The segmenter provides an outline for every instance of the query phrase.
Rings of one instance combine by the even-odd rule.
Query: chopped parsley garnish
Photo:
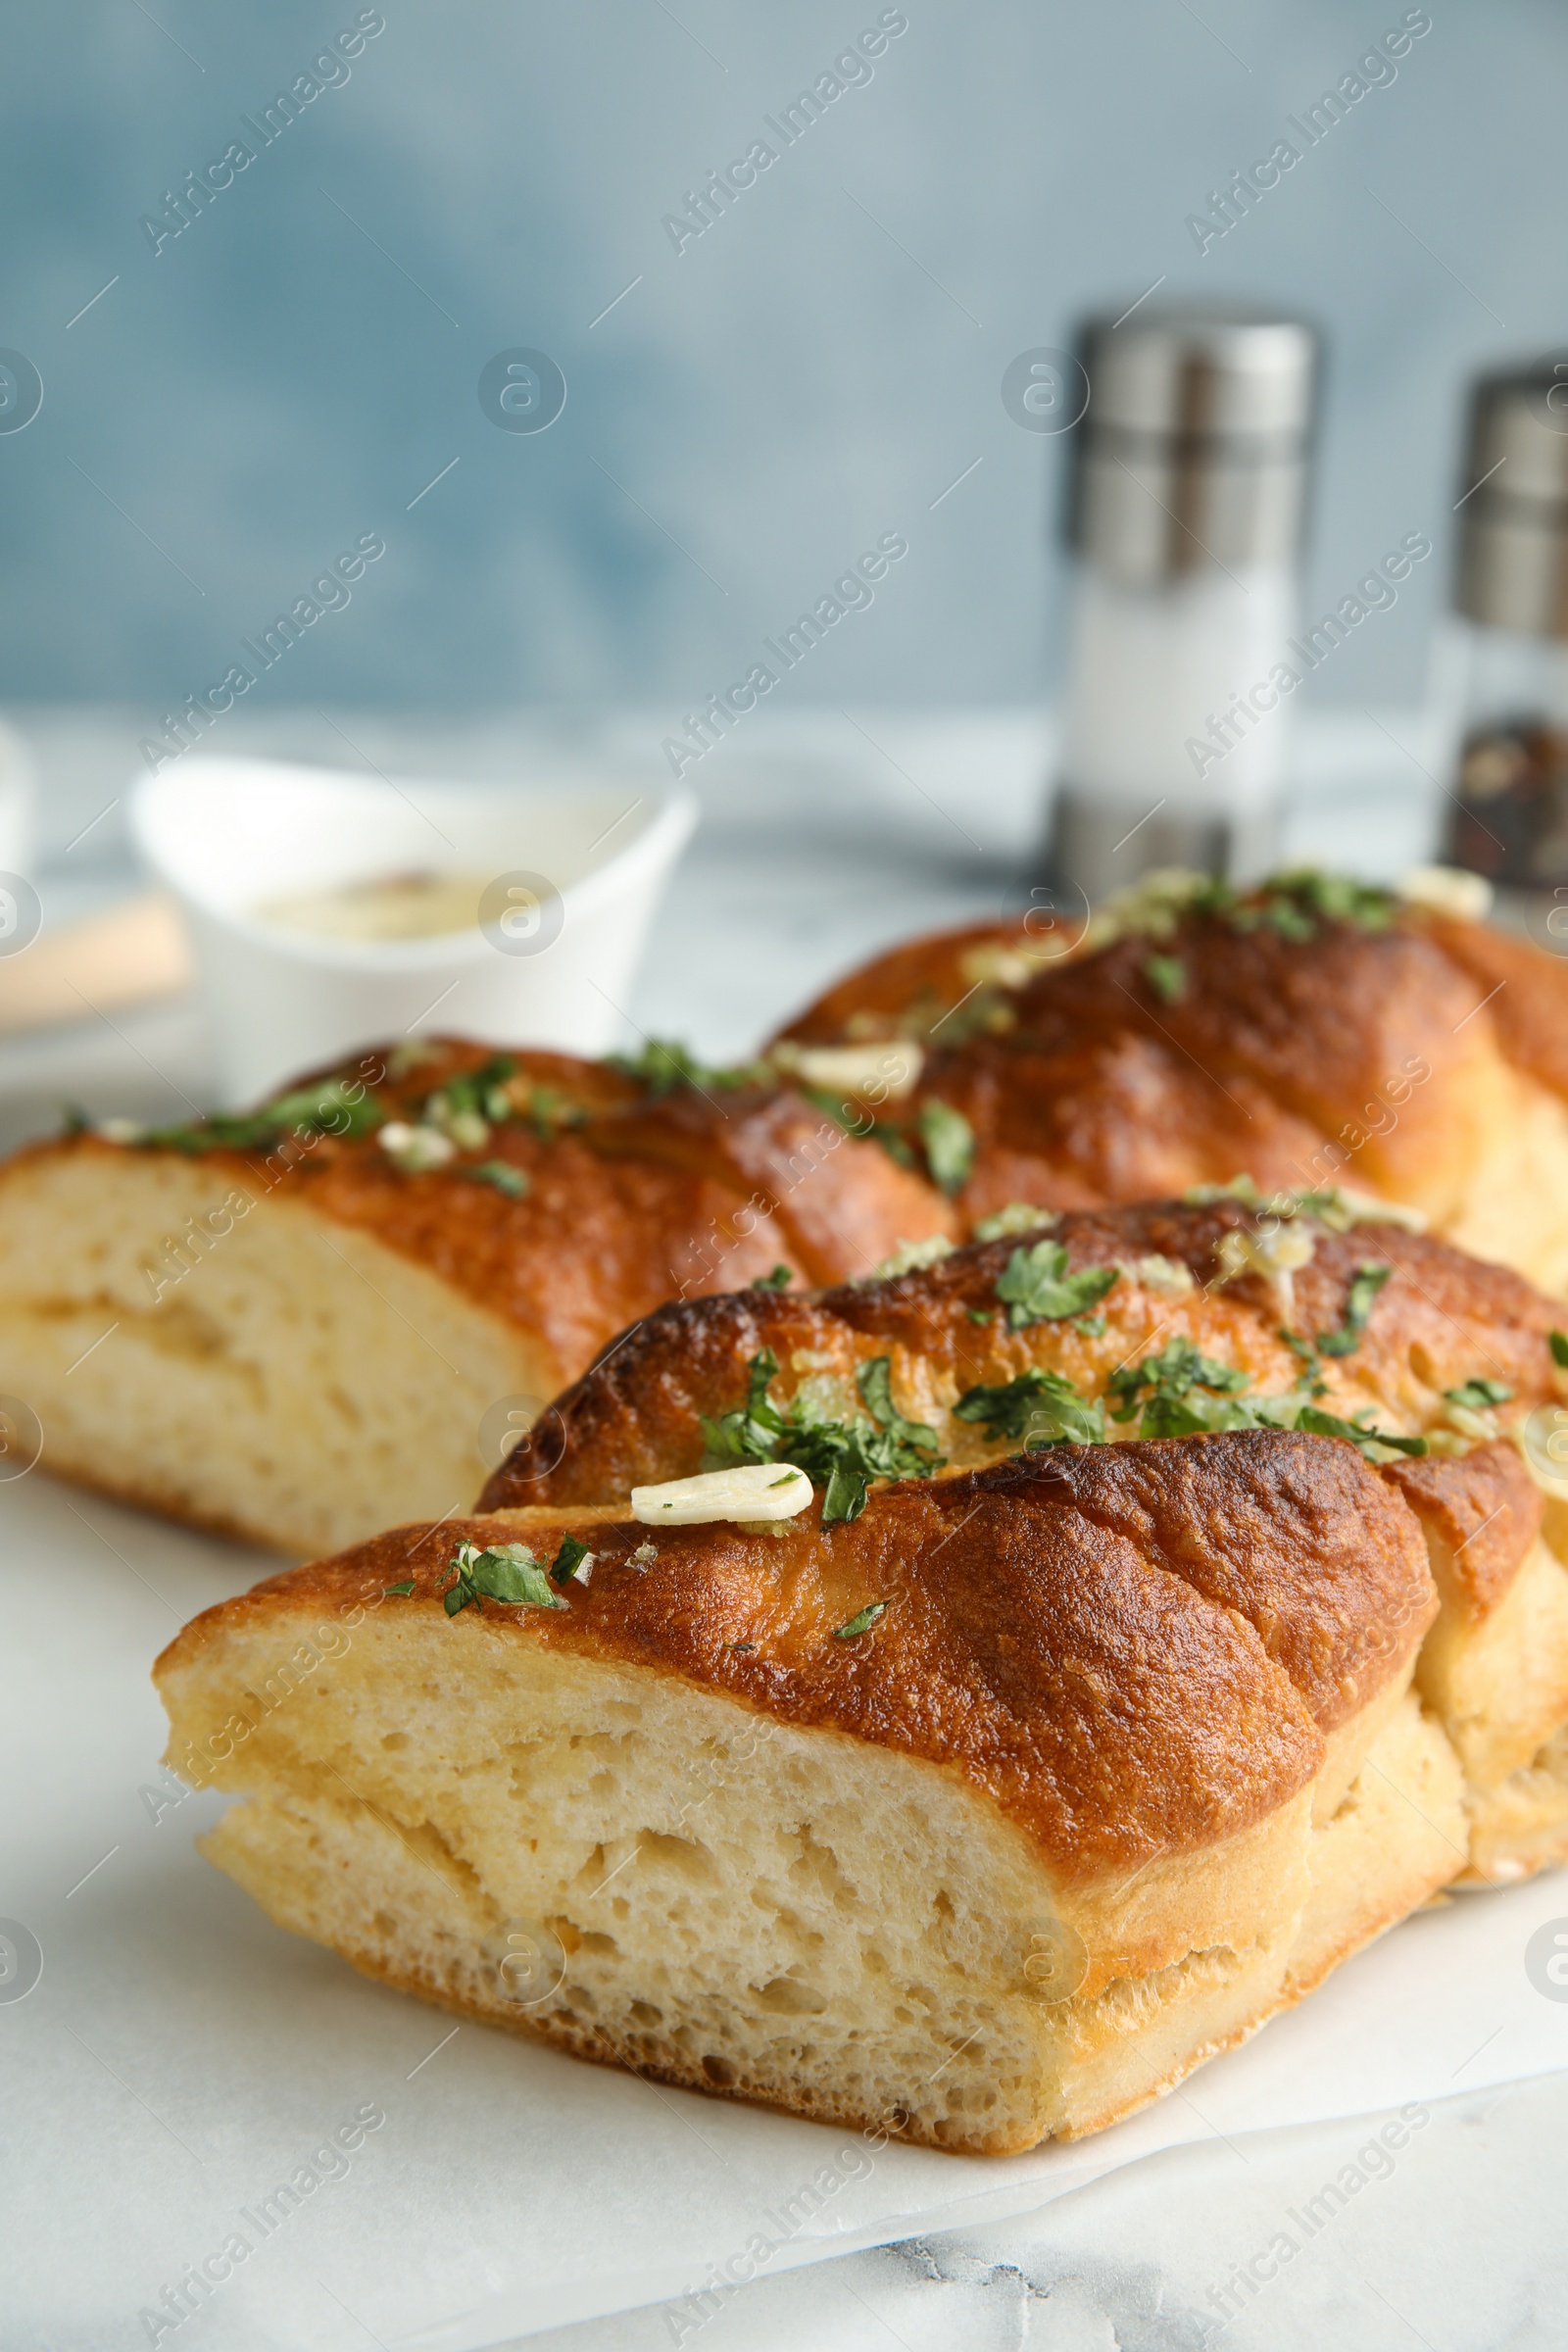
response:
[[[935,1454],[937,1443],[936,1433],[927,1425],[909,1420],[898,1411],[891,1396],[891,1357],[881,1356],[867,1361],[858,1369],[858,1388],[868,1409],[882,1428],[891,1446],[907,1449],[918,1455]]]
[[[956,1418],[985,1425],[985,1436],[992,1441],[1007,1440],[1034,1448],[1064,1441],[1082,1444],[1106,1442],[1102,1407],[1086,1400],[1069,1380],[1055,1372],[1033,1368],[1008,1383],[998,1386],[973,1386],[953,1406]]]
[[[1347,877],[1304,867],[1279,872],[1254,885],[1240,888],[1220,878],[1179,871],[1151,874],[1130,888],[1110,895],[1095,917],[1095,929],[1102,941],[1138,935],[1165,945],[1188,918],[1223,921],[1241,935],[1267,926],[1289,941],[1307,942],[1317,936],[1319,924],[1346,923],[1373,933],[1391,928],[1400,904],[1391,892]]]
[[[281,1129],[308,1128],[356,1137],[374,1130],[382,1123],[383,1113],[362,1081],[338,1077],[317,1085],[292,1090],[274,1099],[254,1116]],[[359,1088],[357,1099],[351,1099],[347,1090],[352,1086]],[[212,1122],[220,1125],[229,1123],[220,1118]]]
[[[1289,1216],[1304,1214],[1329,1225],[1331,1230],[1344,1231],[1356,1221],[1339,1188],[1319,1188],[1293,1194],[1276,1194],[1270,1205],[1279,1214]]]
[[[1516,1392],[1507,1384],[1485,1377],[1476,1377],[1456,1388],[1443,1392],[1446,1401],[1473,1410],[1483,1410],[1510,1401]]]
[[[678,1041],[650,1038],[637,1055],[608,1055],[609,1066],[641,1083],[655,1100],[665,1096],[682,1087],[733,1091],[764,1081],[771,1074],[768,1064],[758,1062],[728,1068],[703,1064]]]
[[[794,1278],[794,1270],[787,1263],[777,1263],[769,1274],[754,1278],[750,1287],[755,1290],[781,1292],[787,1288]]]
[[[1072,1274],[1067,1272],[1068,1254],[1065,1246],[1048,1239],[1014,1250],[996,1286],[997,1295],[1008,1307],[1008,1324],[1015,1331],[1043,1320],[1061,1320],[1089,1311],[1118,1281],[1117,1267],[1085,1267]]]
[[[446,1080],[423,1097],[419,1104],[420,1117],[427,1122],[446,1126],[454,1119],[476,1116],[500,1124],[515,1114],[505,1085],[516,1073],[514,1056],[498,1053],[470,1071]]]
[[[1428,1452],[1427,1439],[1402,1437],[1320,1411],[1308,1398],[1323,1393],[1315,1350],[1295,1334],[1279,1334],[1302,1360],[1302,1382],[1291,1393],[1274,1396],[1248,1396],[1250,1374],[1206,1356],[1186,1337],[1173,1336],[1160,1351],[1111,1374],[1103,1403],[1116,1405],[1110,1417],[1121,1425],[1137,1420],[1142,1439],[1177,1439],[1199,1434],[1257,1428],[1296,1429],[1312,1434],[1344,1438],[1363,1448],[1380,1446],[1414,1456]],[[1003,1387],[969,1389],[953,1408],[957,1418],[984,1423],[987,1438],[1037,1446],[1064,1440],[1079,1443],[1104,1442],[1103,1405],[1088,1403],[1061,1375],[1035,1369]]]
[[[574,1102],[558,1089],[535,1081],[529,1086],[525,1106],[520,1113],[540,1142],[551,1143],[563,1127],[576,1127],[585,1124],[589,1114],[584,1106]]]
[[[1265,926],[1273,928],[1283,938],[1295,944],[1303,944],[1316,938],[1318,928],[1309,914],[1291,898],[1284,896],[1268,896],[1259,906],[1239,907],[1231,917],[1234,927],[1245,932]]]
[[[824,1523],[857,1518],[864,1508],[870,1480],[927,1476],[942,1463],[934,1431],[898,1413],[890,1396],[891,1359],[884,1356],[869,1360],[859,1368],[857,1385],[872,1420],[850,1423],[809,1420],[798,1420],[781,1446],[781,1457],[792,1461],[825,1489],[822,1516]]]
[[[1568,1333],[1553,1328],[1548,1335],[1548,1345],[1554,1364],[1563,1368],[1568,1368]]]
[[[923,1102],[918,1114],[919,1131],[932,1180],[949,1196],[958,1193],[969,1179],[975,1152],[975,1136],[969,1121],[957,1110],[936,1097]]]
[[[1301,1382],[1296,1391],[1280,1396],[1247,1397],[1250,1375],[1206,1357],[1186,1338],[1173,1337],[1159,1353],[1112,1374],[1106,1390],[1123,1400],[1112,1416],[1119,1423],[1141,1416],[1139,1435],[1145,1439],[1177,1438],[1208,1432],[1255,1428],[1295,1428],[1305,1433],[1345,1438],[1363,1448],[1377,1444],[1414,1456],[1428,1452],[1427,1439],[1397,1436],[1324,1412],[1307,1399],[1324,1393],[1314,1348],[1296,1335],[1284,1330],[1279,1335],[1302,1362]]]
[[[878,1124],[872,1130],[875,1139],[897,1164],[912,1171],[916,1165],[915,1155],[907,1140],[894,1129]]]
[[[592,1563],[593,1555],[588,1545],[572,1536],[564,1537],[548,1571],[551,1580],[558,1586],[573,1580],[587,1582],[586,1575],[581,1573],[584,1563]]]
[[[1310,1396],[1318,1396],[1326,1393],[1327,1385],[1321,1377],[1321,1366],[1317,1348],[1310,1341],[1286,1327],[1280,1327],[1276,1335],[1297,1356],[1303,1370],[1298,1377]]]
[[[1291,871],[1271,878],[1270,888],[1292,894],[1305,908],[1327,920],[1346,922],[1373,932],[1390,928],[1397,905],[1393,893],[1350,876],[1307,868]]]
[[[811,1449],[809,1456],[814,1466],[810,1473],[814,1484],[824,1484],[822,1518],[824,1524],[852,1521],[862,1513],[868,1496],[869,1477],[862,1450],[851,1441],[835,1454],[830,1452],[825,1437],[819,1446]]]
[[[1182,1002],[1186,989],[1186,968],[1180,957],[1152,953],[1144,963],[1144,975],[1165,1004],[1174,1004]]]
[[[416,1591],[415,1581],[411,1580],[389,1586],[383,1589],[382,1597],[401,1596],[409,1596]]]
[[[863,1137],[875,1129],[875,1120],[869,1128],[864,1124],[863,1107],[846,1097],[844,1090],[836,1091],[808,1083],[792,1074],[792,1083],[795,1091],[820,1110],[844,1133],[854,1133]]]
[[[748,1361],[748,1393],[745,1401],[712,1419],[703,1415],[701,1422],[709,1467],[725,1467],[739,1463],[777,1459],[777,1443],[785,1427],[784,1419],[767,1398],[768,1386],[779,1369],[778,1358],[765,1347]]]
[[[552,1590],[544,1566],[526,1544],[510,1544],[481,1548],[464,1540],[460,1542],[448,1564],[456,1576],[442,1597],[447,1615],[454,1616],[471,1603],[479,1614],[481,1596],[511,1606],[525,1605],[564,1610],[570,1604]]]
[[[355,1141],[383,1125],[386,1113],[361,1080],[336,1077],[283,1093],[254,1111],[242,1114],[213,1113],[205,1119],[141,1131],[134,1140],[143,1147],[172,1149],[192,1154],[220,1150],[270,1150],[289,1133],[326,1135]],[[349,1099],[349,1087],[357,1089],[357,1099]]]
[[[1145,1439],[1177,1438],[1206,1432],[1257,1428],[1294,1428],[1299,1432],[1346,1439],[1363,1449],[1376,1445],[1411,1455],[1424,1455],[1429,1449],[1426,1438],[1399,1436],[1325,1412],[1306,1399],[1323,1393],[1324,1384],[1315,1378],[1316,1356],[1309,1344],[1283,1330],[1279,1335],[1303,1361],[1302,1385],[1294,1392],[1280,1396],[1246,1397],[1250,1374],[1207,1358],[1187,1339],[1174,1337],[1158,1354],[1113,1374],[1106,1388],[1124,1401],[1112,1418],[1123,1423],[1142,1413],[1139,1435]]]
[[[1390,928],[1397,906],[1393,894],[1348,877],[1306,868],[1276,874],[1224,909],[1233,928],[1244,933],[1268,925],[1289,942],[1303,943],[1316,937],[1319,923],[1340,921],[1372,933]]]
[[[1363,1450],[1375,1444],[1411,1456],[1424,1456],[1430,1451],[1426,1437],[1406,1437],[1385,1432],[1365,1424],[1363,1420],[1349,1421],[1325,1412],[1313,1405],[1303,1405],[1297,1416],[1296,1426],[1298,1431],[1347,1440]]]
[[[1348,1290],[1343,1323],[1337,1332],[1317,1334],[1316,1345],[1320,1352],[1331,1357],[1344,1357],[1356,1348],[1366,1328],[1379,1293],[1394,1271],[1388,1263],[1364,1262],[1357,1266]]]
[[[889,1604],[884,1600],[869,1603],[844,1624],[834,1629],[834,1639],[839,1640],[850,1640],[858,1638],[869,1631],[886,1611]]]
[[[969,1306],[965,1311],[968,1319],[975,1325],[989,1327],[995,1319],[996,1309],[981,1310]]]
[[[514,1200],[526,1198],[531,1190],[530,1180],[526,1172],[506,1161],[492,1158],[472,1166],[456,1169],[454,1173],[467,1180],[486,1184]]]
[[[780,1367],[771,1350],[763,1348],[749,1362],[746,1401],[717,1417],[701,1420],[709,1467],[724,1467],[737,1462],[776,1461],[793,1464],[823,1489],[822,1523],[853,1520],[864,1509],[870,1481],[928,1475],[943,1464],[934,1431],[900,1414],[891,1399],[891,1358],[879,1356],[860,1367],[857,1384],[870,1417],[842,1422],[815,1413],[801,1395],[781,1409],[768,1400],[768,1386]]]
[[[1159,1353],[1112,1373],[1106,1392],[1120,1400],[1112,1419],[1122,1424],[1142,1415],[1140,1435],[1145,1438],[1165,1438],[1257,1426],[1256,1408],[1235,1400],[1250,1385],[1250,1374],[1204,1356],[1191,1341],[1176,1335]]]

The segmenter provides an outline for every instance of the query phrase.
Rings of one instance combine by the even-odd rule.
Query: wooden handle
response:
[[[87,1019],[95,1012],[132,1005],[177,993],[192,977],[188,942],[174,901],[163,893],[149,893],[120,903],[102,913],[49,932],[10,958],[0,958],[0,1035],[9,1035],[61,1023]]]

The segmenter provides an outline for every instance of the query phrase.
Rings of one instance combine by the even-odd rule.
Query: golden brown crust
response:
[[[1153,943],[1136,936],[1044,972],[1018,996],[1018,1030],[1047,1051],[1118,1027],[1166,1040],[1209,1073],[1250,1078],[1277,1103],[1318,1128],[1342,1115],[1346,1102],[1375,1092],[1388,1073],[1418,1057],[1434,1063],[1450,1048],[1455,1026],[1475,1005],[1476,992],[1425,932],[1396,926],[1375,933],[1348,923],[1328,924],[1309,940],[1287,939],[1269,925],[1239,934],[1223,920],[1191,917],[1179,926],[1169,948],[1185,972],[1179,997],[1169,1003],[1147,970]]]
[[[1487,1617],[1508,1592],[1541,1529],[1545,1503],[1514,1446],[1499,1442],[1482,1446],[1462,1458],[1403,1461],[1384,1465],[1384,1475],[1396,1486],[1437,1543],[1445,1562],[1446,1592],[1472,1621]]]
[[[587,1131],[591,1150],[613,1166],[635,1158],[732,1186],[744,1203],[734,1221],[738,1236],[754,1235],[759,1218],[772,1219],[784,1256],[807,1282],[817,1282],[866,1274],[903,1241],[956,1232],[956,1215],[922,1179],[898,1165],[881,1148],[854,1139],[835,1121],[793,1093],[754,1090],[709,1098],[697,1089],[684,1089],[656,1101],[633,1105]],[[708,1292],[747,1279],[734,1263],[716,1267],[703,1288]]]
[[[1317,1130],[1281,1110],[1252,1079],[1209,1073],[1168,1041],[1124,1027],[1043,1051],[1026,1038],[981,1039],[927,1062],[910,1115],[931,1099],[947,1102],[966,1117],[977,1140],[972,1174],[959,1199],[962,1213],[976,1220],[1017,1199],[1053,1207],[1073,1207],[1170,1196],[1201,1182],[1222,1182],[1245,1170],[1267,1190],[1308,1185]]]
[[[987,971],[1012,966],[1012,977],[1032,963],[1061,953],[1053,932],[1038,938],[1015,923],[986,923],[926,935],[891,948],[833,986],[792,1021],[782,1035],[802,1044],[830,1044],[880,1037],[932,1035],[947,1043],[957,1007],[987,986]],[[983,1026],[987,1006],[969,1027]]]
[[[716,1417],[745,1396],[749,1359],[770,1348],[782,1369],[773,1394],[782,1402],[795,1393],[810,1356],[836,1369],[891,1352],[900,1383],[951,1393],[1009,1381],[1032,1364],[1060,1371],[1093,1398],[1127,1355],[1180,1333],[1220,1362],[1248,1370],[1254,1395],[1285,1394],[1298,1380],[1299,1362],[1278,1334],[1283,1306],[1274,1286],[1251,1274],[1213,1288],[1223,1237],[1256,1222],[1244,1203],[1230,1198],[1202,1205],[1173,1202],[1064,1214],[1051,1230],[1074,1268],[1120,1263],[1126,1269],[1101,1305],[1108,1329],[1092,1339],[1062,1320],[1012,1334],[998,1311],[996,1286],[1021,1237],[967,1247],[932,1266],[899,1277],[807,1295],[753,1292],[665,1305],[629,1332],[570,1390],[490,1479],[479,1507],[623,1500],[632,1486],[691,1474],[703,1465],[702,1416]],[[1363,1224],[1338,1234],[1313,1225],[1313,1258],[1292,1278],[1294,1328],[1308,1335],[1342,1330],[1356,1271],[1367,1264],[1391,1268],[1353,1353],[1324,1359],[1327,1409],[1345,1417],[1371,1403],[1383,1428],[1422,1427],[1410,1408],[1423,1398],[1442,1413],[1441,1392],[1482,1374],[1511,1388],[1514,1417],[1555,1394],[1547,1334],[1559,1312],[1517,1275],[1393,1224]],[[1148,1255],[1187,1267],[1197,1287],[1186,1298],[1144,1287],[1134,1269]]]
[[[959,1772],[1036,1839],[1064,1880],[1084,1883],[1229,1837],[1261,1820],[1312,1780],[1324,1757],[1323,1733],[1400,1675],[1436,1604],[1419,1527],[1393,1490],[1348,1446],[1267,1430],[1147,1445],[1056,1449],[932,1484],[907,1482],[876,1492],[860,1519],[823,1529],[813,1509],[779,1538],[725,1527],[661,1531],[653,1564],[634,1564],[646,1528],[594,1519],[594,1577],[562,1613],[489,1606],[451,1620],[452,1641],[522,1641],[671,1672],[794,1725],[831,1728]],[[177,1670],[234,1626],[343,1607],[415,1576],[416,1595],[378,1605],[437,1610],[453,1544],[521,1539],[548,1558],[571,1516],[461,1520],[411,1550],[406,1530],[270,1581],[197,1618],[159,1660],[159,1676]],[[890,1605],[869,1634],[839,1640],[837,1630],[874,1599]]]
[[[929,1038],[932,1049],[905,1123],[913,1126],[921,1102],[940,1098],[969,1118],[979,1147],[961,1207],[976,1216],[1014,1197],[1061,1207],[1152,1196],[1247,1170],[1264,1187],[1309,1187],[1342,1177],[1391,1197],[1418,1199],[1439,1221],[1457,1214],[1494,1136],[1488,1122],[1500,1067],[1568,1097],[1568,963],[1497,932],[1402,908],[1384,929],[1317,916],[1307,937],[1287,936],[1267,921],[1239,930],[1227,915],[1184,915],[1166,937],[1132,935],[1052,960],[1018,929],[991,933],[993,953],[1014,950],[1014,970],[972,1036],[957,985],[985,946],[973,931],[914,944],[847,978],[783,1032],[816,1044],[907,1028]],[[1160,956],[1165,986],[1150,966]]]

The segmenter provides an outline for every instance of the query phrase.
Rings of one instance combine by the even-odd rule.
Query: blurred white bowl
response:
[[[291,1076],[376,1042],[429,1030],[598,1055],[623,1037],[623,1008],[659,897],[697,820],[695,798],[636,782],[497,788],[398,785],[261,760],[192,760],[136,786],[129,810],[133,837],[145,863],[175,894],[187,921],[217,1039],[224,1105],[256,1102]],[[288,897],[376,881],[411,871],[491,876],[474,926],[434,936],[365,942],[281,927],[262,910]]]
[[[24,876],[31,866],[36,849],[35,826],[37,784],[35,767],[26,744],[11,725],[0,720],[0,872]]]

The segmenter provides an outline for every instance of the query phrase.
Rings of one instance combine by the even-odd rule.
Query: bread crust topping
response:
[[[1045,1226],[964,1249],[904,1275],[812,1293],[756,1291],[663,1306],[621,1337],[505,1461],[485,1489],[479,1506],[613,1501],[636,1484],[693,1474],[704,1462],[704,1424],[747,1393],[749,1366],[765,1348],[778,1362],[777,1397],[834,1380],[856,1410],[855,1367],[884,1354],[917,1420],[1042,1364],[1064,1376],[1089,1403],[1112,1405],[1130,1365],[1180,1336],[1216,1362],[1236,1369],[1247,1395],[1263,1397],[1298,1389],[1304,1375],[1300,1350],[1325,1335],[1339,1351],[1319,1355],[1320,1404],[1342,1420],[1367,1410],[1389,1431],[1434,1430],[1434,1442],[1458,1444],[1445,1393],[1483,1373],[1510,1393],[1504,1413],[1511,1422],[1556,1394],[1548,1335],[1561,1311],[1506,1268],[1482,1264],[1440,1241],[1386,1222],[1335,1230],[1304,1217],[1282,1229],[1311,1236],[1310,1255],[1290,1276],[1295,1348],[1285,1338],[1279,1282],[1256,1272],[1226,1275],[1227,1242],[1258,1225],[1257,1211],[1241,1200],[1068,1212]],[[1116,1268],[1092,1316],[1070,1314],[1015,1328],[1000,1293],[1012,1258],[1042,1240],[1059,1246],[1071,1271]],[[941,1450],[960,1463],[993,1453],[976,1423],[951,1422]]]

